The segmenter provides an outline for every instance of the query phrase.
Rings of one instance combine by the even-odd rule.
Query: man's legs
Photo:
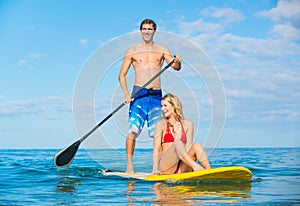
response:
[[[132,174],[134,173],[133,160],[132,162],[134,150],[135,148],[136,138],[136,134],[132,132],[130,133],[129,133],[126,139],[126,147],[127,163],[127,168],[126,173]]]
[[[152,90],[150,91],[151,95],[148,98],[148,111],[147,109],[148,117],[147,121],[148,129],[148,133],[149,137],[154,138],[154,134],[155,126],[158,121],[162,119],[161,116],[161,107],[162,91],[160,90]]]
[[[144,125],[144,123],[146,119],[146,115],[147,115],[144,108],[146,104],[145,102],[145,98],[142,97],[144,96],[138,96],[141,95],[145,95],[146,89],[143,89],[135,98],[130,104],[129,113],[129,132],[126,139],[126,148],[127,162],[127,166],[126,173],[132,174],[134,173],[133,160],[133,156],[136,143],[136,139],[138,135],[141,131]],[[136,92],[136,91],[141,88],[137,86],[134,86],[132,93]]]

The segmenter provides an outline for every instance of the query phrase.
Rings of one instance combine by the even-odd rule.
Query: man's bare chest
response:
[[[153,53],[149,53],[147,54],[142,54],[136,55],[133,57],[134,63],[137,67],[138,65],[145,66],[161,66],[163,61],[163,55],[161,54]]]

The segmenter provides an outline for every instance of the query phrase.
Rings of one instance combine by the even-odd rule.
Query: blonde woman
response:
[[[193,143],[193,138],[194,126],[192,121],[184,119],[181,102],[174,94],[167,94],[161,99],[162,113],[162,119],[155,126],[154,137],[153,160],[153,174],[173,174],[193,171],[197,171],[211,168],[207,155],[203,147],[199,142]]]

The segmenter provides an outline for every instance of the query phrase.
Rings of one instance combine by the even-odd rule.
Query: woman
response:
[[[161,102],[163,119],[158,122],[155,126],[153,156],[153,174],[172,174],[210,169],[210,164],[204,149],[199,142],[193,143],[193,135],[194,129],[193,122],[189,120],[184,120],[181,102],[174,94],[168,94],[163,97]],[[197,160],[201,165],[196,162]]]

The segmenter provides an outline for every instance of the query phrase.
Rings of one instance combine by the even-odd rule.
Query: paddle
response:
[[[63,149],[54,156],[54,162],[55,166],[60,167],[65,167],[69,165],[72,161],[81,143],[97,129],[112,116],[123,107],[123,106],[127,104],[124,102],[121,104],[107,116],[90,131],[80,139],[75,142],[71,145]],[[133,98],[143,89],[147,86],[155,79],[159,76],[168,68],[174,63],[175,59],[173,59],[170,63],[161,70],[155,75],[137,91],[131,95],[131,98]]]

